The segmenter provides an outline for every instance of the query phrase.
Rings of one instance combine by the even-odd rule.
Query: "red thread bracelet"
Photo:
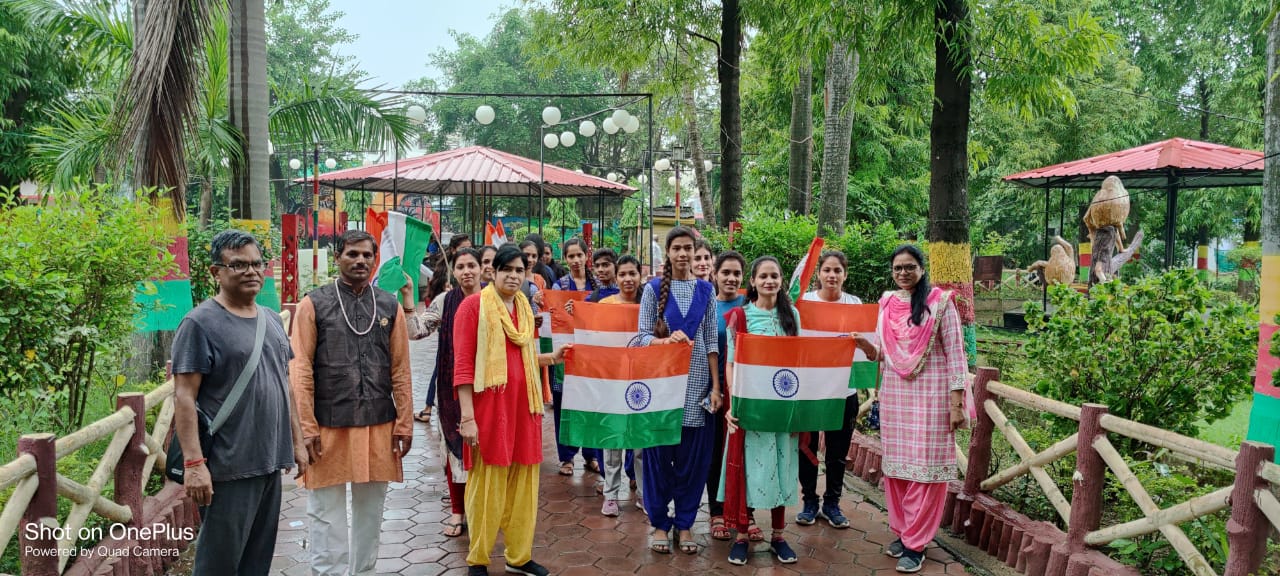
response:
[[[184,468],[193,468],[207,462],[207,458],[199,458],[201,459],[190,460],[184,461]]]

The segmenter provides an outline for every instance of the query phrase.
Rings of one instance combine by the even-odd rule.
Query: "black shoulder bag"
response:
[[[250,358],[234,384],[231,391],[212,421],[196,406],[199,440],[204,458],[210,458],[213,437],[223,425],[238,403],[248,383],[260,364],[267,323],[267,312],[260,308],[258,312],[254,344]],[[185,469],[185,461],[176,428],[176,416],[174,422],[174,430],[166,456],[166,476],[173,481],[180,484],[184,483]]]

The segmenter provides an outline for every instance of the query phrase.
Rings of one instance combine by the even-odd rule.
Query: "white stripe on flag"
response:
[[[564,382],[566,393],[563,397],[562,410],[617,414],[636,414],[671,410],[683,408],[688,378],[687,374],[670,377],[648,379],[642,382],[582,377],[566,374]]]
[[[538,315],[542,318],[542,322],[538,329],[538,334],[539,338],[552,338],[553,336],[551,325],[551,317],[549,312],[543,312]]]
[[[580,329],[576,329],[574,335],[574,342],[583,344],[612,347],[627,347],[636,335],[636,333],[622,332],[612,332]]]
[[[821,337],[845,337],[848,333],[832,332],[806,329],[802,328],[798,336]],[[854,362],[864,362],[869,361],[864,352],[859,348],[855,348]],[[873,332],[860,332],[859,334],[874,343],[877,343],[877,335]]]
[[[847,397],[851,367],[817,368],[768,366],[744,364],[740,362],[735,364],[734,385],[734,396],[745,398],[764,400],[788,400],[786,401],[841,399]]]

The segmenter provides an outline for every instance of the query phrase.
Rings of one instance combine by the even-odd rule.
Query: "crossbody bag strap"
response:
[[[214,418],[209,428],[210,436],[214,435],[223,425],[240,400],[246,388],[249,381],[255,373],[260,363],[265,336],[267,321],[266,317],[268,313],[262,307],[258,307],[258,312],[254,344],[250,358],[236,381],[231,391]]]

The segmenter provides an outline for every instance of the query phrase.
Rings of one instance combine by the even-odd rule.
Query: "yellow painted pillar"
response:
[[[970,367],[976,366],[977,358],[971,247],[969,243],[930,242],[929,246],[929,266],[930,280],[933,285],[954,292],[954,300],[962,321],[967,359]]]

